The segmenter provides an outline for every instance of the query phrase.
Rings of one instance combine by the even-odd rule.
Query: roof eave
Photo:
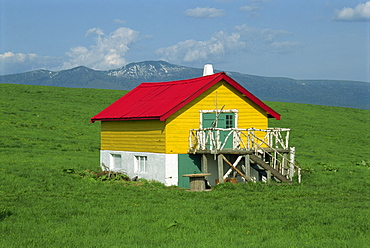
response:
[[[93,123],[96,121],[121,121],[138,120],[160,120],[160,117],[130,117],[126,118],[92,118],[91,117],[90,122]]]

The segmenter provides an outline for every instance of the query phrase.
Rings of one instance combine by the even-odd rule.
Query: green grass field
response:
[[[298,104],[268,102],[266,103],[282,115],[282,121],[271,120],[270,126],[291,128],[291,145],[296,147],[297,159],[305,170],[302,177],[302,184],[287,185],[281,184],[220,184],[210,192],[189,192],[175,187],[169,188],[159,183],[146,181],[132,182],[101,181],[79,175],[99,170],[99,123],[91,124],[88,119],[126,93],[122,91],[0,84],[0,247],[370,247],[370,170],[369,127],[370,111],[344,108]],[[74,169],[77,173],[66,174],[64,169]]]

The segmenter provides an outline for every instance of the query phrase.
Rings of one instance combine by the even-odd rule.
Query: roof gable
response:
[[[100,121],[129,120],[143,120],[158,119],[163,121],[214,85],[222,80],[224,80],[269,114],[269,116],[280,120],[280,115],[270,108],[256,97],[223,72],[197,78],[176,81],[155,83],[143,83],[122,97],[95,116],[91,118],[91,122]]]

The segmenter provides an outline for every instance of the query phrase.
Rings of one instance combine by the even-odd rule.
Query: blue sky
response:
[[[132,1],[114,0],[0,0],[0,75],[8,74],[40,69],[56,70],[67,69],[81,65],[100,70],[115,69],[128,63],[149,60],[161,60],[180,65],[202,68],[205,63],[212,63],[217,70],[233,71],[261,76],[286,77],[297,79],[328,79],[370,81],[370,1],[344,0],[190,0],[183,1],[169,0],[138,0]]]

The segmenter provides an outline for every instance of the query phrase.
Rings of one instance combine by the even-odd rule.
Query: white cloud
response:
[[[245,24],[244,24],[240,26],[236,26],[235,29],[248,40],[251,41],[267,42],[268,43],[274,42],[277,39],[284,36],[290,35],[291,34],[287,31],[283,30],[263,29],[254,28],[249,26]]]
[[[39,69],[58,70],[71,68],[83,65],[94,69],[103,70],[117,68],[127,64],[125,57],[129,50],[131,45],[139,39],[139,32],[125,27],[120,27],[107,36],[100,28],[93,28],[86,31],[86,36],[93,35],[95,36],[95,44],[89,47],[79,46],[73,47],[66,53],[67,59],[58,58],[47,56],[43,56],[32,53],[28,54],[8,52],[0,54],[0,74],[3,75],[7,74],[18,73],[21,71],[29,71]]]
[[[297,42],[285,41],[279,42],[275,41],[277,42],[272,42],[270,45],[270,51],[273,53],[277,53],[281,54],[288,53],[292,53],[294,52],[303,46],[301,43]]]
[[[185,11],[185,15],[190,17],[203,18],[213,18],[220,17],[224,15],[224,11],[220,9],[213,8],[207,7],[198,7],[194,9],[189,9]]]
[[[290,35],[290,33],[284,30],[262,29],[252,28],[245,24],[240,26],[235,27],[236,32],[229,35],[225,31],[221,31],[211,36],[209,40],[202,41],[192,40],[187,40],[179,42],[175,45],[158,49],[156,52],[162,59],[175,63],[182,62],[205,62],[211,60],[218,60],[230,54],[238,52],[279,53],[293,53],[303,45],[301,43],[284,40],[283,38]]]
[[[262,8],[257,6],[257,5],[246,5],[239,8],[241,9],[239,10],[249,12],[257,10],[259,10]]]
[[[21,71],[29,71],[37,69],[43,69],[53,67],[61,63],[61,59],[48,56],[42,56],[32,53],[28,54],[20,53],[6,52],[0,55],[0,74],[3,75],[8,74],[17,73]]]
[[[92,28],[87,31],[85,36],[87,36],[91,34],[96,34],[100,36],[105,35],[103,31],[99,28]]]
[[[368,2],[360,4],[359,4],[354,8],[346,7],[341,10],[337,10],[336,15],[333,20],[342,21],[370,21],[370,1],[368,1]]]
[[[123,24],[122,25],[126,24],[126,21],[124,20],[119,19],[115,19],[114,18],[113,23]]]
[[[232,53],[245,46],[244,42],[240,41],[240,35],[235,33],[228,35],[225,31],[220,31],[212,36],[209,40],[205,41],[188,40],[180,42],[175,45],[168,47],[158,49],[156,52],[163,59],[174,62],[184,62],[205,61],[209,59],[216,59],[221,57],[228,53]]]
[[[139,39],[139,32],[125,27],[120,27],[110,34],[106,36],[100,28],[93,28],[87,31],[86,35],[94,34],[97,35],[95,42],[97,43],[88,48],[81,46],[71,48],[66,54],[70,59],[62,65],[64,69],[70,68],[82,65],[95,69],[103,70],[115,68],[125,65],[127,63],[125,57],[130,48],[130,45]]]

